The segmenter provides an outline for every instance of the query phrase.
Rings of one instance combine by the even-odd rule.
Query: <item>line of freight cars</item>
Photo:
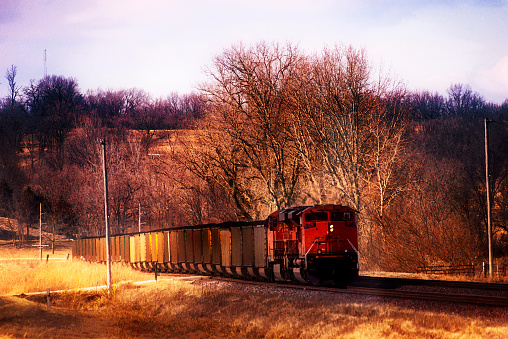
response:
[[[276,211],[270,214],[266,220],[254,222],[233,222],[173,228],[125,235],[110,236],[111,261],[128,263],[134,268],[159,271],[224,275],[253,279],[260,279],[280,281],[297,281],[303,283],[332,279],[337,282],[343,283],[358,274],[357,227],[357,212],[349,207],[337,205],[316,205],[295,207]],[[89,261],[106,262],[106,242],[105,237],[77,239],[73,244],[73,258],[81,258]]]

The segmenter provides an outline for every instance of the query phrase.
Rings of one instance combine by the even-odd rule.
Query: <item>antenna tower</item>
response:
[[[46,50],[45,48],[43,56],[44,68],[44,77],[48,76],[47,75],[47,59]]]

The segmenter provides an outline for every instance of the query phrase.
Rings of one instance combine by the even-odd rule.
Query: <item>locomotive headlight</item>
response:
[[[322,253],[322,249],[318,249],[317,252],[318,255],[321,255]]]
[[[329,230],[330,234],[332,232],[334,232],[334,226],[335,225],[331,224],[329,226]]]

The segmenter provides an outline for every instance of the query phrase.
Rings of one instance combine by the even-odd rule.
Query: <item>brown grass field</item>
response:
[[[508,338],[508,311],[503,309],[457,307],[443,311],[436,305],[432,306],[372,298],[362,299],[344,294],[337,298],[301,296],[297,297],[268,291],[251,293],[240,289],[221,288],[221,284],[209,279],[190,281],[178,280],[165,276],[155,282],[153,274],[139,272],[122,265],[113,265],[113,282],[117,283],[111,293],[97,287],[106,283],[106,270],[104,265],[67,260],[68,247],[59,248],[48,262],[38,260],[39,252],[34,248],[19,250],[5,245],[0,247],[0,328],[0,338],[253,338]],[[49,287],[51,291],[64,290],[68,292],[52,294],[51,307],[46,307],[46,294],[18,296],[22,293],[43,292]],[[153,280],[143,285],[135,281]],[[95,287],[85,292],[82,287]]]

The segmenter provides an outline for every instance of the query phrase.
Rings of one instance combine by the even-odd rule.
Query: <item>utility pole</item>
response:
[[[33,245],[31,246],[38,247],[39,247],[40,257],[41,262],[42,260],[42,248],[49,245],[43,245],[42,242],[42,203],[40,203],[39,214],[39,245]],[[28,240],[28,235],[27,238]]]
[[[108,291],[110,294],[112,290],[111,281],[111,262],[110,241],[109,218],[108,195],[108,184],[107,177],[106,154],[106,143],[104,139],[100,139],[100,144],[102,145],[103,157],[103,165],[104,187],[104,192],[105,214],[105,222],[106,244],[107,270],[107,281]]]
[[[139,209],[138,216],[139,214],[138,221],[138,230],[140,234],[141,232],[141,203],[139,203]]]
[[[40,203],[40,210],[39,227],[39,239],[40,257],[41,262],[42,260],[42,203]]]
[[[493,270],[493,261],[492,236],[491,213],[490,190],[489,162],[489,158],[488,133],[488,125],[489,121],[486,117],[484,121],[485,141],[485,159],[486,181],[487,215],[488,244],[489,258],[489,277],[492,278]]]

